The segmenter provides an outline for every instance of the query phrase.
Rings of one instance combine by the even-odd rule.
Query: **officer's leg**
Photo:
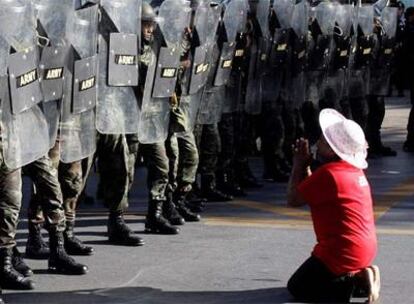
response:
[[[368,114],[368,110],[367,101],[365,96],[362,96],[358,97],[353,97],[349,99],[349,104],[351,109],[352,119],[359,124],[364,131],[366,131],[367,125]]]
[[[64,232],[65,242],[65,248],[68,253],[72,255],[89,255],[93,254],[93,248],[85,245],[75,236],[74,231],[76,216],[77,205],[87,176],[83,169],[83,164],[89,162],[86,158],[85,160],[75,162],[67,164],[61,163],[59,166],[59,180],[61,185],[63,197],[63,203],[66,219],[66,228]]]
[[[67,255],[63,233],[65,229],[65,215],[62,203],[63,199],[57,171],[53,166],[49,156],[45,156],[41,158],[25,167],[24,170],[30,177],[34,183],[40,200],[45,220],[46,227],[49,232],[50,247],[49,266],[49,271],[65,274],[84,274],[89,270],[86,266],[78,263]]]
[[[166,150],[165,143],[161,142],[162,143],[146,144],[140,144],[144,158],[144,161],[147,167],[147,185],[149,193],[148,213],[146,218],[145,229],[147,233],[174,234],[179,233],[179,229],[171,225],[163,215],[163,206],[167,199],[166,193],[169,182],[169,161]]]
[[[403,147],[404,151],[409,152],[414,152],[414,78],[413,73],[409,73],[409,84],[410,92],[411,104],[411,108],[407,125],[407,137]]]
[[[245,196],[246,194],[241,188],[235,178],[234,166],[235,156],[235,138],[234,129],[235,123],[233,117],[233,113],[226,113],[222,115],[221,120],[218,125],[219,129],[221,145],[221,151],[219,155],[218,162],[218,168],[216,173],[217,177],[217,188],[224,193],[227,193],[234,196]]]
[[[287,172],[284,172],[281,167],[282,162],[284,157],[283,156],[282,148],[284,127],[280,107],[276,102],[268,101],[263,104],[262,121],[262,133],[261,137],[262,141],[262,149],[264,165],[264,169],[263,178],[268,181],[281,182],[288,182],[288,177]]]
[[[216,188],[216,178],[215,174],[217,166],[218,155],[220,151],[220,138],[217,124],[209,124],[203,126],[203,132],[201,137],[200,150],[200,160],[198,169],[201,176],[201,190],[202,196],[206,198],[209,201],[225,201],[232,200],[231,196],[223,193]]]
[[[397,152],[388,147],[383,146],[381,138],[381,134],[380,130],[385,116],[385,106],[384,97],[381,96],[367,95],[369,112],[368,114],[366,135],[369,146],[369,155],[374,156],[376,155],[381,156],[396,156]]]
[[[1,151],[0,154],[0,236],[0,286],[4,289],[33,289],[34,287],[33,282],[28,278],[26,278],[14,268],[13,261],[13,249],[16,245],[15,239],[22,197],[22,188],[21,171],[20,169],[10,170],[4,164]]]
[[[191,132],[180,133],[176,138],[178,153],[176,181],[177,185],[173,195],[173,199],[174,203],[177,207],[178,212],[182,215],[185,220],[190,222],[199,221],[201,216],[191,211],[188,207],[187,197],[190,192],[195,181],[199,160],[198,151],[193,133]]]
[[[105,135],[99,134],[98,149],[97,155],[98,159],[98,166],[100,174],[101,182],[104,186],[104,190],[103,195],[104,203],[109,209],[108,232],[109,242],[116,244],[130,246],[139,246],[144,244],[143,240],[134,233],[126,224],[124,218],[124,212],[128,206],[128,192],[131,184],[130,180],[132,176],[131,171],[134,166],[130,164],[136,159],[129,154],[137,154],[129,151],[128,142],[125,135]]]

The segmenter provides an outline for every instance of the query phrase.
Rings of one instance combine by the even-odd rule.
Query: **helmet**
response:
[[[156,14],[154,10],[150,4],[146,2],[143,2],[142,5],[142,21],[155,22],[156,20]]]

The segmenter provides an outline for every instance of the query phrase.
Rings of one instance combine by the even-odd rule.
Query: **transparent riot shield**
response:
[[[367,67],[371,64],[373,53],[373,49],[375,45],[375,39],[373,34],[374,26],[374,10],[372,5],[365,5],[358,8],[357,12],[358,32],[357,45],[354,62],[356,69],[360,68]]]
[[[335,7],[335,17],[334,40],[334,46],[332,50],[331,70],[335,71],[341,69],[345,69],[348,67],[351,50],[351,32],[353,23],[354,15],[354,9],[352,5],[344,5],[336,4]]]
[[[257,3],[256,14],[256,18],[260,27],[261,31],[261,36],[265,38],[268,38],[270,33],[269,32],[269,24],[270,4],[270,0],[262,0]]]
[[[2,78],[2,89],[3,93],[2,108],[2,136],[3,152],[6,165],[12,169],[18,168],[30,163],[46,154],[49,148],[48,129],[46,120],[38,105],[42,99],[38,71],[38,53],[35,46],[34,17],[33,8],[30,1],[12,1],[0,1],[0,51],[7,59],[7,76]],[[4,60],[0,69],[4,74]],[[13,50],[13,54],[8,53]]]
[[[180,62],[180,55],[183,53],[182,46],[185,28],[189,26],[191,14],[191,9],[188,2],[183,0],[166,0],[160,5],[158,15],[159,29],[158,36],[153,44],[149,49],[151,59],[148,66],[139,120],[139,129],[138,136],[141,143],[153,143],[165,141],[168,135],[170,111],[169,99],[175,94],[175,90]]]
[[[293,11],[291,23],[294,37],[293,36],[292,63],[292,72],[294,76],[304,71],[307,57],[307,46],[308,24],[308,6],[306,1],[303,1],[298,4],[296,4]]]
[[[208,47],[207,41],[208,35],[207,31],[209,27],[209,23],[218,24],[218,17],[216,22],[215,18],[214,20],[214,15],[210,15],[210,5],[206,2],[202,2],[196,9],[194,19],[194,26],[193,30],[195,30],[197,34],[199,45],[193,49],[192,58],[191,74],[188,80],[189,81],[187,94],[191,95],[194,94],[200,90],[205,84],[207,77],[208,73],[206,63],[206,59]]]
[[[69,67],[71,55],[71,48],[66,36],[66,28],[68,20],[73,12],[73,0],[56,1],[52,0],[34,0],[34,7],[37,20],[38,43],[41,45],[41,54],[39,68],[43,98],[42,109],[49,125],[50,147],[54,147],[57,137],[59,124],[65,77],[64,76],[66,71]]]
[[[189,26],[191,9],[188,2],[184,0],[166,0],[161,5],[159,9],[159,28],[165,42],[166,46],[163,46],[159,49],[157,67],[153,84],[153,90],[152,97],[159,98],[171,97],[174,92],[178,74],[178,70],[180,63],[180,57],[182,50],[180,49],[183,38],[184,29]]]
[[[316,71],[326,70],[330,62],[332,52],[331,52],[333,44],[332,44],[335,21],[335,15],[334,4],[322,2],[314,8],[315,17],[311,26],[311,33],[314,44],[312,49],[309,52],[309,70]]]
[[[75,60],[69,71],[65,75],[66,80],[65,85],[64,96],[62,104],[62,117],[60,127],[60,158],[62,162],[69,163],[80,160],[92,155],[96,149],[95,107],[96,103],[96,92],[98,61],[96,53],[97,47],[98,9],[96,4],[92,6],[75,11],[67,28],[67,37],[73,48],[73,52]]]
[[[235,53],[237,33],[241,26],[240,25],[245,19],[246,12],[242,10],[246,7],[244,1],[240,0],[233,0],[226,4],[223,19],[223,26],[226,33],[226,37],[225,42],[223,42],[221,46],[221,50],[219,62],[217,66],[216,74],[214,82],[214,86],[222,86],[226,84],[230,76],[231,71],[232,67],[232,63]]]
[[[261,98],[262,94],[261,93],[261,87],[262,83],[257,71],[258,63],[258,47],[256,43],[253,43],[250,48],[250,53],[248,82],[247,84],[245,102],[245,112],[251,114],[260,114],[262,102]]]
[[[269,62],[272,67],[279,70],[285,67],[288,61],[288,57],[290,53],[291,45],[290,40],[292,16],[293,15],[294,5],[292,1],[288,0],[275,0],[273,3],[273,10],[275,15],[276,21],[276,26],[274,32],[273,42],[270,54],[270,58]]]
[[[99,35],[99,88],[96,112],[96,125],[99,132],[105,134],[128,134],[137,133],[139,112],[136,94],[133,87],[138,84],[138,37],[140,34],[140,13],[142,4],[142,0],[115,1],[105,0],[101,2],[101,16]]]
[[[374,60],[375,60],[371,66],[370,75],[370,94],[379,96],[383,96],[387,95],[390,80],[391,70],[394,54],[394,50],[396,42],[395,38],[397,26],[397,8],[387,7],[381,11],[381,15],[379,19],[379,27],[380,29],[377,34],[377,46],[375,47]]]

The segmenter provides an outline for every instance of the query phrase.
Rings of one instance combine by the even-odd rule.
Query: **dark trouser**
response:
[[[282,116],[282,104],[274,101],[263,101],[263,107],[261,123],[261,133],[262,149],[264,165],[265,169],[274,169],[276,165],[275,162],[277,158],[282,159],[284,158],[283,147],[285,132],[285,127]]]
[[[235,139],[234,126],[233,113],[226,113],[222,115],[222,119],[218,125],[220,137],[220,141],[225,144],[221,145],[221,150],[219,154],[217,172],[231,174],[234,167],[235,149]]]
[[[29,205],[28,214],[28,218],[30,222],[39,223],[46,221],[46,227],[50,228],[55,226],[58,231],[63,231],[65,228],[65,215],[62,203],[63,201],[60,182],[59,184],[57,169],[53,167],[53,162],[49,156],[45,156],[22,168],[23,170],[31,179],[34,185],[34,189],[32,195]]]
[[[409,84],[410,92],[411,108],[408,121],[407,128],[407,136],[406,143],[410,148],[414,148],[414,76],[412,72],[410,72],[409,75]]]
[[[176,139],[178,147],[178,155],[179,155],[177,163],[178,168],[177,169],[176,181],[179,192],[184,188],[185,188],[194,183],[196,179],[196,175],[199,162],[199,155],[195,139],[193,132],[180,133],[180,134],[176,136]]]
[[[41,159],[31,164],[24,168],[24,172],[28,174],[33,180],[35,187],[29,204],[28,213],[28,220],[33,223],[40,224],[44,222],[44,216],[46,213],[46,225],[50,225],[50,211],[50,206],[57,206],[58,202],[63,205],[64,215],[60,224],[59,230],[64,230],[64,221],[75,221],[78,198],[86,184],[86,180],[93,162],[93,157],[67,164],[60,162],[59,142],[57,141],[54,147],[49,151],[48,156]]]
[[[218,156],[221,150],[221,146],[220,137],[217,124],[208,124],[204,125],[196,125],[194,132],[198,149],[200,156],[198,171],[201,175],[210,176],[215,176],[215,172],[217,168]]]
[[[353,120],[359,124],[364,131],[366,131],[368,116],[368,109],[367,102],[365,97],[355,97],[349,99],[349,103]]]
[[[21,169],[11,170],[7,168],[4,162],[2,151],[0,149],[0,248],[10,248],[15,246],[16,244],[15,238],[20,210],[21,206],[22,194],[21,190],[22,186]],[[1,146],[1,139],[0,144]]]
[[[137,157],[139,142],[136,134],[128,134],[106,135],[100,134],[99,136],[97,153],[100,176],[101,189],[103,189],[103,198],[105,206],[112,212],[119,212],[128,209],[128,194],[134,180],[135,166],[135,162]]]
[[[350,301],[354,288],[354,279],[349,275],[338,276],[334,274],[317,258],[312,256],[302,264],[289,280],[287,288],[292,295],[299,301],[303,302],[326,303],[347,303]]]
[[[167,188],[169,184],[170,175],[170,161],[167,155],[166,143],[162,142],[161,143],[147,144],[140,144],[140,148],[148,171],[147,178],[147,185],[149,193],[149,201],[165,201]],[[170,149],[167,153],[173,153]]]
[[[385,106],[384,97],[380,96],[371,95],[367,96],[368,104],[368,112],[366,134],[367,140],[370,148],[374,150],[382,147],[381,135],[380,131],[385,115]]]

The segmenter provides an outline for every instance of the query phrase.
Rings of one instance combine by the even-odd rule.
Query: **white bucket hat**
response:
[[[361,127],[355,122],[346,118],[334,109],[325,109],[320,112],[319,121],[324,137],[332,149],[341,159],[358,168],[363,169],[367,168],[368,165],[366,161],[368,144],[367,144],[364,133]]]

